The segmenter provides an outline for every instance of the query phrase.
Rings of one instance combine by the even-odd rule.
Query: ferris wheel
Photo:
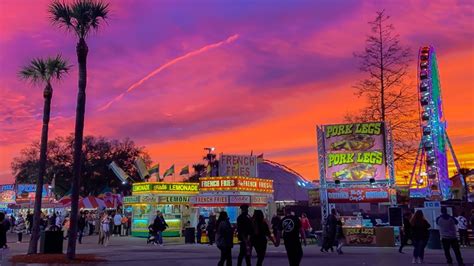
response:
[[[420,124],[422,136],[415,162],[411,175],[410,182],[410,197],[439,198],[446,200],[452,198],[452,182],[449,178],[447,154],[447,148],[449,147],[454,161],[459,173],[459,165],[446,132],[446,121],[443,115],[443,109],[441,95],[441,87],[435,50],[432,46],[424,46],[419,49],[418,58],[418,95],[420,110]],[[417,184],[423,184],[423,188],[419,189],[412,188],[412,182],[414,177]],[[464,180],[461,175],[461,181],[465,187]],[[421,172],[424,165],[425,171]],[[415,173],[418,168],[418,173]]]

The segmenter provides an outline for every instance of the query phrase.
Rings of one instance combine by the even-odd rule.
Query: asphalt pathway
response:
[[[95,254],[108,260],[97,265],[118,265],[137,266],[141,265],[190,266],[205,266],[216,265],[220,255],[219,251],[215,246],[191,244],[184,244],[182,238],[165,239],[165,246],[147,245],[145,239],[130,237],[112,237],[109,245],[105,247],[97,244],[97,236],[84,237],[83,244],[78,245],[78,253],[87,254]],[[365,265],[384,266],[390,266],[411,265],[411,256],[413,249],[409,246],[404,250],[405,254],[398,253],[398,248],[356,247],[345,247],[343,256],[336,253],[321,253],[317,245],[309,245],[304,248],[304,255],[301,266],[320,265],[328,266],[332,265],[351,266]],[[284,246],[277,247],[269,246],[264,264],[273,266],[288,265]],[[443,251],[426,249],[425,265],[447,265],[445,261]],[[28,245],[26,241],[19,244],[11,242],[8,256],[25,253]],[[463,248],[462,252],[466,265],[474,265],[474,248]],[[237,264],[238,247],[233,247],[233,265]],[[5,261],[0,265],[13,265]],[[10,239],[14,240],[14,235],[10,235]],[[256,263],[255,256],[252,263]]]

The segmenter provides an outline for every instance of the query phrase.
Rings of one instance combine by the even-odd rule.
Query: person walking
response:
[[[461,247],[465,247],[470,246],[470,243],[468,233],[468,221],[466,217],[465,216],[465,212],[462,212],[461,215],[456,217],[456,219],[458,222],[458,230],[460,239],[460,243]]]
[[[203,215],[199,215],[198,222],[196,228],[196,242],[197,244],[201,244],[202,233],[204,229],[205,231],[206,225],[205,220]]]
[[[31,234],[33,223],[33,215],[28,209],[27,213],[26,218],[27,225],[28,223],[28,228],[27,233],[30,234]]]
[[[279,239],[279,233],[281,230],[280,226],[281,224],[281,219],[276,213],[272,218],[271,223],[272,227],[273,235],[275,239]]]
[[[229,221],[227,212],[221,211],[219,215],[218,219],[216,223],[216,244],[221,253],[220,259],[217,266],[223,266],[225,262],[227,266],[232,266],[232,257],[233,239],[234,231]]]
[[[128,236],[128,220],[129,218],[125,215],[124,214],[121,221],[122,225],[122,236]]]
[[[267,246],[267,239],[270,239],[275,246],[275,240],[272,236],[268,225],[265,220],[263,212],[260,210],[255,210],[252,218],[253,226],[253,234],[251,237],[251,243],[255,250],[257,254],[257,266],[263,266],[263,261],[265,257]]]
[[[412,239],[414,248],[413,255],[412,263],[414,264],[418,263],[422,264],[424,261],[424,250],[427,244],[429,237],[429,228],[431,227],[427,220],[425,219],[422,210],[417,210],[413,216],[410,221],[411,227]]]
[[[328,252],[330,248],[332,252],[333,251],[333,247],[336,235],[336,222],[337,224],[336,210],[332,209],[330,214],[327,218],[324,226],[325,226],[323,234],[324,234],[323,240],[323,244],[320,250],[322,252]]]
[[[252,248],[250,239],[253,234],[253,230],[252,223],[251,219],[248,213],[249,206],[246,204],[240,205],[241,213],[237,219],[237,230],[238,238],[240,242],[240,246],[237,264],[239,266],[241,266],[244,258],[247,266],[251,266],[251,254]]]
[[[24,219],[23,218],[21,214],[19,214],[14,228],[14,232],[16,232],[18,237],[18,239],[17,243],[21,243],[22,242],[23,234],[25,234],[27,230],[26,224]]]
[[[81,244],[82,244],[82,240],[84,233],[86,225],[86,217],[85,213],[81,212],[80,215],[78,222],[79,235],[78,239],[78,243]]]
[[[403,226],[401,232],[401,244],[399,248],[399,253],[403,253],[403,249],[407,244],[408,246],[408,241],[411,240],[411,220],[412,216],[411,212],[407,212],[403,217]]]
[[[7,243],[7,233],[9,229],[9,227],[7,223],[6,222],[5,213],[1,212],[0,213],[0,249],[4,248],[8,248]]]
[[[302,213],[301,218],[302,229],[304,230],[306,238],[307,237],[308,237],[312,230],[311,225],[307,216],[305,213]]]
[[[64,235],[65,233],[64,239],[68,239],[69,235],[70,224],[70,220],[69,215],[66,215],[63,222],[63,227]]]
[[[303,255],[303,251],[301,246],[300,235],[303,242],[306,246],[306,240],[304,231],[302,229],[301,222],[299,218],[295,216],[294,212],[289,212],[282,220],[280,227],[282,230],[281,234],[284,240],[284,243],[289,263],[289,266],[299,266]],[[278,238],[275,246],[279,246],[279,240]]]
[[[168,226],[164,218],[162,213],[159,211],[157,211],[157,215],[154,221],[153,226],[156,232],[155,240],[154,245],[158,244],[161,246],[163,246],[163,235],[162,237],[163,231],[165,231]]]
[[[456,233],[456,226],[458,223],[456,219],[447,213],[447,208],[443,206],[441,209],[441,216],[437,217],[436,222],[439,228],[442,243],[446,259],[448,264],[452,264],[453,261],[450,252],[451,247],[455,254],[458,265],[464,265]]]
[[[122,218],[121,214],[118,212],[114,215],[113,219],[114,227],[113,232],[114,236],[121,236],[121,232]]]
[[[208,225],[207,225],[206,229],[209,241],[209,245],[213,245],[214,241],[215,243],[216,225],[216,218],[215,214],[211,213],[209,217]]]
[[[110,237],[110,222],[111,218],[110,217],[105,211],[100,220],[99,236],[99,240],[98,244],[100,244],[106,246],[108,245]]]
[[[345,236],[343,230],[343,225],[341,219],[337,219],[336,226],[336,233],[335,238],[337,241],[337,246],[336,250],[339,255],[342,255],[343,253],[342,248],[345,243]]]
[[[16,220],[13,214],[11,214],[10,217],[10,224],[12,225],[16,225]],[[14,226],[11,226],[11,231],[9,232],[14,233]]]

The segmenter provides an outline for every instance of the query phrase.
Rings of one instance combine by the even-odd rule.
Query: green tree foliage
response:
[[[134,160],[138,157],[142,158],[148,168],[151,164],[151,159],[143,147],[139,147],[131,140],[127,138],[121,141],[108,139],[103,137],[85,136],[83,144],[82,176],[81,189],[81,196],[96,195],[106,186],[121,191],[128,190],[121,183],[112,171],[107,166],[114,160],[134,181],[139,181],[140,178],[136,169],[133,165]],[[67,137],[58,137],[48,142],[47,163],[45,178],[45,183],[51,183],[55,177],[55,192],[60,196],[64,195],[71,188],[72,168],[73,160],[72,155],[74,136],[71,135]],[[21,151],[19,156],[13,159],[11,166],[12,171],[18,183],[34,183],[39,163],[39,143],[35,142],[30,145]]]

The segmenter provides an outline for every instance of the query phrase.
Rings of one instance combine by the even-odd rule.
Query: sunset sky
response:
[[[188,1],[110,0],[111,13],[107,24],[88,39],[89,51],[85,133],[120,139],[129,137],[148,151],[154,162],[159,162],[163,170],[174,163],[177,168],[200,161],[204,153],[203,147],[215,146],[219,152],[236,154],[263,153],[265,157],[291,167],[310,180],[318,178],[315,125],[343,122],[345,113],[357,111],[365,102],[354,95],[353,85],[364,75],[358,71],[358,61],[352,55],[364,48],[365,38],[370,31],[368,21],[373,20],[376,11],[385,9],[400,36],[401,42],[413,50],[413,59],[410,77],[416,79],[416,52],[421,45],[430,44],[436,48],[442,87],[443,104],[450,137],[463,167],[474,167],[474,7],[473,1],[361,1],[357,0],[291,1],[238,1],[200,0]],[[77,66],[74,37],[51,25],[47,13],[48,0],[1,0],[0,5],[0,149],[0,183],[13,182],[10,161],[29,143],[40,139],[43,102],[42,87],[35,87],[18,79],[17,71],[32,58],[62,54],[74,67],[63,82],[54,84],[50,138],[73,133],[77,90]]]

